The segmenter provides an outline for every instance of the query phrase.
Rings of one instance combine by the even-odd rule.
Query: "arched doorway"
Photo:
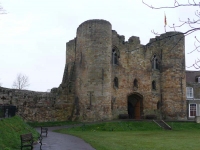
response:
[[[127,104],[129,117],[131,119],[141,119],[141,117],[143,113],[143,99],[142,95],[138,94],[132,94],[128,96]]]

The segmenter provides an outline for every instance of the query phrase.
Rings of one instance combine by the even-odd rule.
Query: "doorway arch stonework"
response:
[[[140,94],[138,93],[134,93],[127,96],[127,106],[128,114],[130,119],[142,119],[143,117],[143,96]]]

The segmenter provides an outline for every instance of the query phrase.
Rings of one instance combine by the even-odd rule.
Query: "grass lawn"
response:
[[[39,133],[34,129],[25,123],[20,117],[16,116],[14,117],[8,118],[0,120],[0,150],[20,150],[21,143],[20,138],[20,136],[21,134],[32,133],[35,138],[39,136]],[[24,150],[26,150],[25,147]]]
[[[170,122],[169,124],[173,127],[173,131],[166,131],[161,129],[152,122],[108,122],[110,123],[105,123],[89,125],[83,125],[79,127],[76,127],[68,129],[62,129],[55,132],[65,133],[69,134],[74,135],[83,139],[90,144],[97,150],[156,150],[200,150],[200,145],[199,141],[200,137],[200,124],[195,123],[181,122]]]

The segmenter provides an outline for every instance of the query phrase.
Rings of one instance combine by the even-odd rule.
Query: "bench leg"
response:
[[[31,144],[31,150],[33,150],[33,146]],[[23,150],[23,146],[21,146],[21,150]]]
[[[42,144],[41,142],[40,148],[40,150],[42,150],[42,149],[41,146],[42,148]]]

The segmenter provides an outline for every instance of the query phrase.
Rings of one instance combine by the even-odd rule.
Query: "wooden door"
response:
[[[135,119],[140,119],[140,101],[138,101],[135,106]]]

